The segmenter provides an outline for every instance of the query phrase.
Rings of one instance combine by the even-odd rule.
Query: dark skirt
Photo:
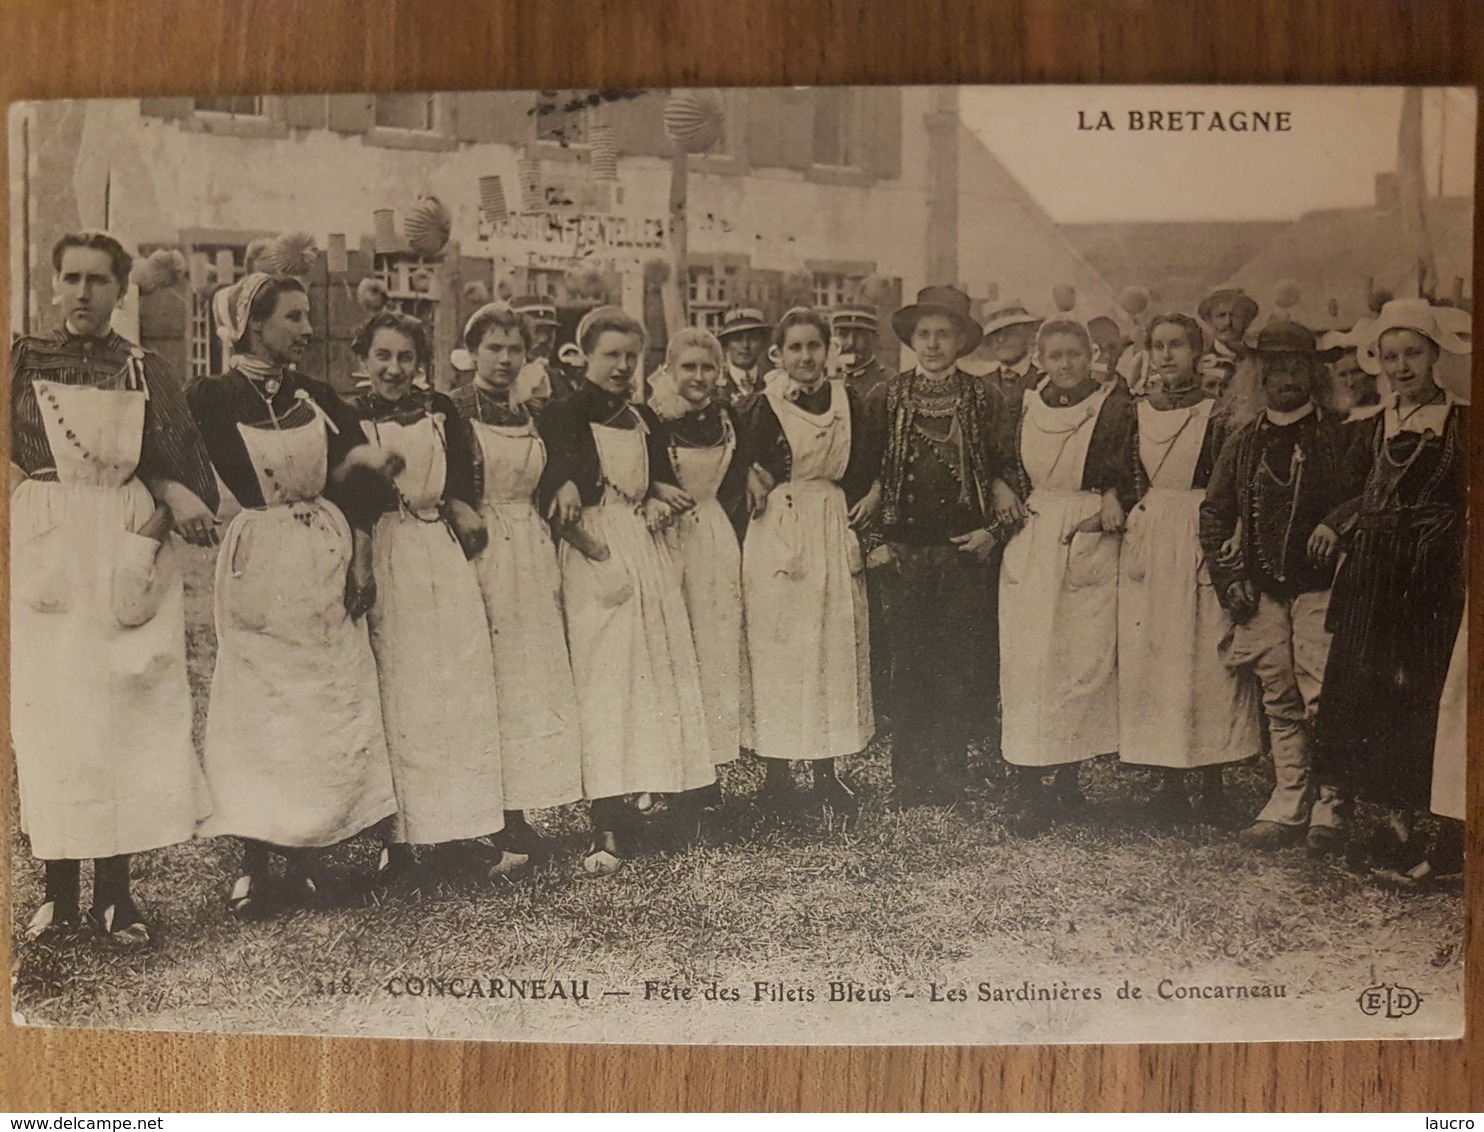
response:
[[[868,584],[879,588],[884,612],[884,650],[890,658],[891,707],[893,718],[893,774],[898,790],[956,785],[966,769],[968,744],[982,740],[997,746],[999,724],[997,598],[998,554],[989,566],[951,545],[916,547],[895,543],[900,568],[886,567],[871,573]]]
[[[1441,693],[1463,608],[1461,532],[1465,517],[1432,505],[1361,516],[1351,549],[1337,579],[1328,621],[1333,637],[1319,709],[1316,768],[1324,777],[1344,783],[1358,798],[1399,810],[1427,810],[1429,802],[1433,756]]]

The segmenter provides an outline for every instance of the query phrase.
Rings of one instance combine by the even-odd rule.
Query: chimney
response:
[[[1376,173],[1375,182],[1375,207],[1378,212],[1391,212],[1396,209],[1400,201],[1400,184],[1398,172],[1390,171]]]

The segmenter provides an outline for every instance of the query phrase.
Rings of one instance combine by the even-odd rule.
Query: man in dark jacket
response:
[[[1276,848],[1307,836],[1311,850],[1324,852],[1342,837],[1343,815],[1338,791],[1311,778],[1312,730],[1330,642],[1325,622],[1336,565],[1337,532],[1344,506],[1359,489],[1346,463],[1348,442],[1341,422],[1316,405],[1316,393],[1327,375],[1312,332],[1299,324],[1281,321],[1263,329],[1254,352],[1262,368],[1263,413],[1231,435],[1216,462],[1201,510],[1200,537],[1219,600],[1235,624],[1222,654],[1229,667],[1250,669],[1260,683],[1270,733],[1276,783],[1268,804],[1238,839],[1249,848]]]

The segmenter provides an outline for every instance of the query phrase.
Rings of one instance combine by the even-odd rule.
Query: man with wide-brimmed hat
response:
[[[1245,346],[1245,338],[1259,312],[1258,304],[1242,288],[1232,285],[1224,285],[1212,290],[1198,305],[1196,313],[1211,333],[1211,346],[1197,362],[1197,371],[1205,388],[1218,400],[1232,383],[1239,364],[1252,361]]]
[[[878,330],[878,319],[875,309],[868,305],[852,303],[836,306],[831,313],[832,334],[837,344],[843,364],[842,377],[848,386],[863,396],[887,379],[888,375],[876,357]]]
[[[1331,642],[1325,623],[1336,566],[1336,509],[1358,493],[1345,457],[1349,441],[1340,420],[1316,404],[1331,353],[1319,350],[1313,331],[1287,320],[1266,326],[1252,352],[1261,369],[1262,412],[1228,439],[1211,474],[1201,511],[1200,538],[1217,596],[1234,621],[1232,635],[1223,645],[1223,658],[1231,668],[1250,670],[1260,682],[1269,731],[1276,783],[1270,799],[1254,823],[1238,836],[1248,848],[1276,848],[1306,838],[1316,851],[1339,836],[1345,820],[1338,790],[1312,776],[1313,725]]]
[[[986,314],[983,329],[983,346],[981,352],[990,355],[990,367],[982,380],[1001,395],[1013,418],[1017,421],[1026,391],[1037,388],[1046,376],[1036,365],[1032,349],[1037,328],[1043,320],[1029,311],[1020,300],[1009,300],[992,307]]]
[[[767,369],[763,360],[773,330],[760,309],[735,306],[725,312],[716,336],[722,345],[726,360],[726,367],[718,386],[717,394],[722,400],[735,404],[762,390]]]
[[[882,591],[886,650],[891,658],[892,761],[895,797],[899,806],[953,802],[966,782],[968,743],[986,737],[998,745],[998,634],[995,576],[1002,532],[1012,519],[1019,500],[1006,484],[1014,458],[1007,428],[1007,409],[997,389],[960,370],[958,361],[978,346],[983,332],[971,316],[969,296],[951,286],[932,286],[919,291],[917,301],[892,315],[892,329],[916,357],[914,367],[877,386],[867,399],[868,414],[884,436],[876,530],[883,542],[871,553],[871,583]]]

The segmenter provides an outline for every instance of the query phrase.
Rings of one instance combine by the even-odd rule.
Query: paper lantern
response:
[[[1075,308],[1077,299],[1075,287],[1070,284],[1061,283],[1054,286],[1052,290],[1053,301],[1058,311],[1069,314]]]
[[[667,260],[656,258],[646,261],[643,267],[643,274],[645,285],[654,288],[662,287],[671,278],[671,265]]]
[[[184,254],[177,250],[163,248],[136,262],[130,279],[143,295],[174,286],[188,275],[188,266]]]
[[[421,257],[430,258],[439,255],[448,242],[451,234],[451,217],[448,210],[435,196],[422,196],[408,210],[403,226],[408,245]]]
[[[539,159],[525,158],[518,161],[518,174],[520,182],[522,212],[542,212],[546,204],[541,189],[541,163]]]
[[[663,122],[667,137],[678,147],[688,153],[701,153],[713,147],[721,139],[724,119],[721,97],[712,91],[682,92],[674,93],[663,110]]]
[[[263,236],[252,241],[248,244],[244,254],[244,269],[246,273],[258,272],[268,270],[261,261],[271,245],[272,240]]]
[[[394,210],[389,209],[378,209],[373,212],[374,240],[375,251],[379,254],[390,254],[399,250],[399,242],[396,235]]]
[[[491,301],[489,288],[482,281],[474,280],[465,284],[462,290],[462,297],[465,304],[477,308],[483,306]]]
[[[236,266],[233,251],[229,248],[222,248],[217,251],[215,258],[215,281],[217,286],[227,286],[234,282],[236,277]]]
[[[508,208],[500,175],[487,175],[479,178],[480,207],[484,219],[491,223],[500,223],[508,218]]]
[[[360,281],[356,290],[356,296],[358,304],[369,313],[377,313],[386,307],[389,297],[386,285],[379,278],[368,276]]]
[[[1123,310],[1131,316],[1136,316],[1144,311],[1148,307],[1150,300],[1150,294],[1146,288],[1138,286],[1125,287],[1120,294],[1119,302]]]
[[[1294,280],[1284,279],[1275,286],[1274,305],[1283,310],[1289,310],[1297,305],[1301,297],[1301,288]]]
[[[601,125],[592,127],[589,133],[590,154],[592,175],[595,180],[618,180],[616,129],[611,126]]]
[[[326,252],[327,260],[327,269],[331,275],[345,275],[349,270],[347,242],[345,233],[332,233],[328,235]]]
[[[313,271],[319,253],[314,238],[306,232],[295,232],[282,235],[273,240],[259,257],[259,263],[273,274],[296,277],[305,277]]]

